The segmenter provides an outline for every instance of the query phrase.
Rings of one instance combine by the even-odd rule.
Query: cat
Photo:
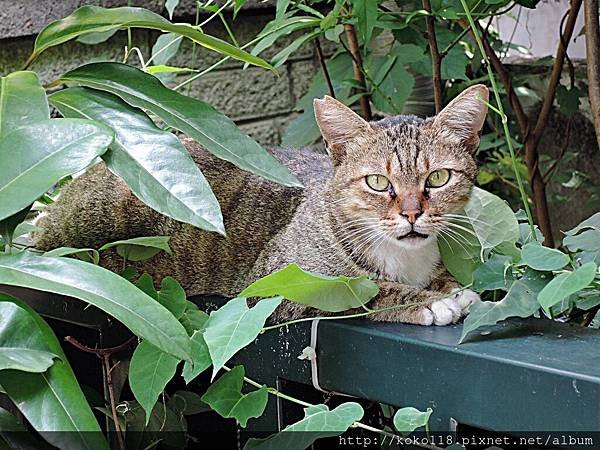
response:
[[[306,270],[328,275],[373,276],[380,292],[368,305],[374,310],[404,304],[408,307],[386,310],[369,316],[375,320],[426,325],[446,325],[458,321],[479,298],[475,292],[461,288],[441,264],[437,241],[439,236],[450,238],[452,222],[469,198],[477,173],[475,154],[487,111],[488,89],[482,85],[475,85],[462,92],[435,117],[425,119],[402,115],[368,123],[344,104],[328,96],[314,101],[315,117],[328,150],[328,156],[308,150],[270,149],[271,153],[297,176],[306,188],[285,187],[244,171],[213,156],[191,139],[181,139],[210,183],[222,208],[227,234],[226,238],[171,219],[150,209],[134,196],[124,182],[114,175],[101,163],[70,183],[36,223],[44,230],[33,235],[36,248],[46,250],[62,246],[96,248],[107,242],[141,236],[170,235],[171,256],[162,253],[145,262],[137,263],[137,268],[150,274],[158,281],[169,274],[179,280],[188,295],[211,294],[234,296],[255,280],[294,262]],[[285,301],[275,313],[276,321],[323,314],[309,307]],[[101,265],[115,271],[121,270],[122,260],[116,253],[105,252]]]

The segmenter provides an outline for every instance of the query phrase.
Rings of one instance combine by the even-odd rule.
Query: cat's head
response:
[[[475,85],[465,90],[435,117],[423,120],[413,116],[400,116],[369,123],[343,104],[330,97],[315,101],[315,115],[334,165],[334,173],[330,188],[331,207],[342,233],[357,245],[370,239],[372,245],[379,241],[392,241],[401,247],[417,247],[428,244],[439,235],[452,235],[464,225],[463,219],[455,215],[468,200],[476,177],[476,162],[474,154],[479,144],[479,137],[487,111],[488,89],[482,85]]]

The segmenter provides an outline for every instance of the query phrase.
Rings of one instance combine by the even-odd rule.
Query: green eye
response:
[[[447,169],[438,169],[440,170],[433,171],[428,177],[426,181],[426,187],[438,188],[443,186],[449,181],[450,177],[450,171]]]
[[[365,180],[367,185],[372,189],[379,192],[387,190],[390,184],[389,180],[385,176],[376,174],[366,176]]]

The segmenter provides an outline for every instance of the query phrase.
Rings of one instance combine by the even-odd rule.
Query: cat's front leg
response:
[[[425,290],[395,282],[377,281],[380,290],[379,294],[368,307],[382,311],[372,315],[371,319],[380,321],[409,323],[428,326],[433,325],[446,325],[457,322],[460,318],[466,316],[470,305],[479,300],[479,296],[471,290],[456,290],[458,285],[454,286],[450,284],[438,286],[444,290]]]

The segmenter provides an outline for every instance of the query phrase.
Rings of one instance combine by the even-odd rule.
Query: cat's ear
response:
[[[479,84],[470,87],[465,90],[449,103],[435,118],[435,125],[441,128],[444,133],[464,144],[470,151],[475,151],[479,144],[479,139],[481,130],[484,124],[487,111],[487,104],[489,97],[489,92],[486,86]]]
[[[372,129],[368,123],[351,109],[330,96],[326,96],[322,99],[314,99],[314,105],[315,117],[331,157],[335,165],[339,164],[345,155],[345,146],[348,141],[362,134],[369,132]]]

